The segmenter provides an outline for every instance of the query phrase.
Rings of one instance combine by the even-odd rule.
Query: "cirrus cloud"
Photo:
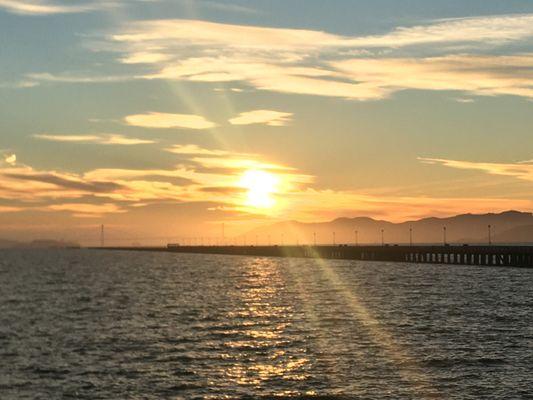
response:
[[[119,76],[36,73],[26,76],[32,84],[44,82],[88,83],[146,79],[180,80],[207,83],[230,82],[242,82],[255,89],[284,93],[336,97],[364,101],[384,99],[399,91],[411,89],[440,91],[449,90],[463,92],[468,95],[487,96],[510,95],[533,98],[532,79],[533,53],[513,54],[509,51],[490,56],[486,51],[497,46],[530,43],[533,37],[533,14],[516,14],[437,20],[414,26],[398,27],[387,33],[369,36],[344,36],[316,30],[268,27],[219,23],[206,21],[176,19],[135,21],[107,36],[106,49],[112,48],[120,53],[117,61],[128,64],[142,64],[139,73]]]
[[[217,125],[202,116],[190,114],[178,114],[168,113],[151,112],[144,114],[139,114],[126,116],[124,120],[127,125],[148,128],[158,128],[162,129],[175,128],[181,128],[197,130],[202,130],[214,128]]]
[[[385,98],[396,92],[407,89],[460,91],[474,95],[513,95],[533,98],[533,55],[528,53],[501,56],[474,54],[446,54],[430,57],[422,57],[418,55],[397,57],[390,53],[386,58],[371,49],[378,47],[386,47],[392,50],[402,47],[429,45],[439,42],[446,44],[463,43],[463,48],[482,48],[489,40],[493,45],[526,40],[533,38],[533,14],[523,14],[441,20],[425,25],[398,28],[389,33],[378,36],[347,37],[319,31],[224,24],[197,20],[166,20],[140,21],[111,36],[110,40],[119,45],[130,60],[138,59],[143,62],[153,59],[153,72],[144,75],[143,79],[185,80],[199,82],[223,82],[242,81],[257,89],[278,92],[337,97],[360,100],[375,100]],[[153,48],[165,55],[165,60],[157,60],[159,55],[147,56],[145,48]],[[444,44],[441,52],[451,51]],[[361,53],[361,48],[370,50]],[[355,50],[358,56],[351,55]]]
[[[174,145],[171,147],[166,149],[166,151],[176,154],[180,155],[201,156],[206,156],[221,157],[231,155],[232,153],[224,150],[214,149],[209,149],[201,147],[197,145],[191,144],[184,145]]]
[[[79,2],[72,4],[72,2],[60,1],[38,0],[0,0],[0,7],[11,13],[22,15],[37,16],[42,16],[60,14],[68,14],[88,12],[111,7],[116,7],[119,3],[115,1],[107,0],[99,0]]]
[[[151,144],[156,143],[156,141],[136,138],[131,138],[123,135],[115,134],[102,134],[80,135],[63,135],[41,134],[37,134],[32,137],[39,139],[49,141],[76,143],[90,143],[108,145],[130,145]]]
[[[237,125],[264,124],[270,126],[283,126],[287,125],[290,121],[293,115],[292,113],[282,112],[271,110],[252,110],[254,111],[241,112],[238,116],[233,118],[229,120],[230,124]]]
[[[420,161],[427,164],[440,165],[451,168],[466,170],[475,170],[484,172],[491,175],[495,175],[511,177],[522,180],[533,182],[533,161],[531,160],[513,163],[502,163],[480,162],[433,158],[427,158],[419,157]]]
[[[74,13],[86,11],[91,9],[91,7],[87,5],[77,5],[55,4],[47,1],[13,0],[0,0],[0,7],[8,11],[16,14],[31,15],[46,15],[55,14]]]

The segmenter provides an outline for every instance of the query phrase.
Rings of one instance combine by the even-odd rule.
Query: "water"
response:
[[[290,397],[303,398],[410,399],[516,399],[533,397],[533,270],[402,264],[335,260],[328,261],[155,253],[73,251],[5,251],[0,253],[0,399],[157,399]]]

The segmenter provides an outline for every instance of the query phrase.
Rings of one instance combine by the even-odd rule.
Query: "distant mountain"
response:
[[[280,244],[313,243],[315,233],[317,244],[332,244],[334,231],[336,244],[347,243],[354,243],[357,229],[358,243],[363,244],[381,244],[382,230],[385,243],[391,243],[404,244],[409,243],[410,229],[412,229],[413,243],[443,243],[444,237],[444,226],[446,230],[446,239],[448,243],[488,243],[488,225],[491,225],[491,235],[493,242],[510,243],[533,243],[533,217],[531,213],[515,211],[507,211],[497,214],[466,214],[443,218],[431,217],[413,221],[397,223],[365,217],[347,218],[339,218],[329,222],[313,223],[305,223],[294,221],[282,222],[252,230],[246,234],[247,243],[252,244],[256,241],[261,244]]]
[[[533,243],[533,225],[527,225],[525,226],[519,226],[505,231],[501,233],[496,235],[494,239],[496,243],[518,243],[529,244]]]
[[[31,242],[19,242],[10,240],[0,239],[0,248],[36,248],[40,249],[63,248],[78,248],[81,246],[77,243],[73,242],[50,240],[35,240]]]

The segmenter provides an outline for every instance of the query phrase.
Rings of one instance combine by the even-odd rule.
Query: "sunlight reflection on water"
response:
[[[247,396],[356,397],[378,399],[444,398],[449,399],[523,397],[531,393],[531,334],[533,302],[529,285],[533,274],[530,270],[293,259],[256,258],[148,253],[69,251],[38,251],[26,253],[5,251],[0,261],[0,353],[0,398],[55,398],[67,396],[78,398],[231,398]]]

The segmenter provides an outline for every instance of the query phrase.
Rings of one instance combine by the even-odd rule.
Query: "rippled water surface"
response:
[[[533,270],[315,260],[74,250],[70,251],[0,251],[0,399],[138,399],[253,398],[270,396],[378,399],[474,399],[533,398]]]

